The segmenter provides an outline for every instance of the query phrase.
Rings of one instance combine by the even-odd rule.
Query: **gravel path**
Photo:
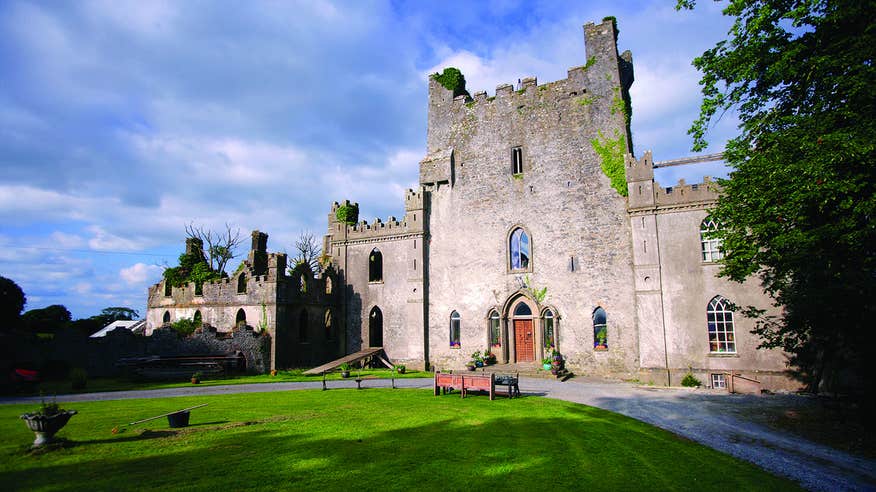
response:
[[[778,432],[746,419],[745,415],[756,411],[780,396],[763,397],[744,395],[733,395],[705,390],[642,387],[624,383],[576,378],[565,383],[547,379],[521,378],[521,391],[525,394],[534,394],[593,406],[622,414],[652,424],[736,457],[752,462],[773,473],[790,478],[808,489],[822,491],[859,490],[876,490],[876,462],[855,456],[784,433]],[[190,387],[144,391],[129,391],[58,396],[59,402],[168,397],[278,391],[321,388],[321,382],[302,382]],[[431,379],[396,379],[396,386],[402,388],[432,388]],[[39,396],[18,398],[0,398],[0,404],[21,403],[39,403]],[[390,380],[378,379],[363,382],[363,387],[390,387]],[[355,381],[329,381],[329,388],[356,388]]]

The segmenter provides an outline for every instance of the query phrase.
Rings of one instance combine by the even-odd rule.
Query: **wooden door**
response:
[[[534,361],[534,346],[533,327],[532,320],[514,320],[516,362],[530,362]]]

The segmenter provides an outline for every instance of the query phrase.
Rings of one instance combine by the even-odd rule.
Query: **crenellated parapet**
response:
[[[714,203],[718,198],[719,194],[719,190],[716,183],[711,181],[710,177],[705,175],[703,183],[687,184],[684,179],[679,180],[677,184],[671,187],[657,187],[655,191],[655,201],[657,206],[662,208],[666,207],[682,205],[695,205],[699,204],[706,205]]]
[[[414,190],[409,188],[405,193],[404,201],[405,205],[405,216],[400,219],[394,216],[390,216],[385,220],[377,218],[370,222],[364,219],[351,224],[338,220],[337,212],[341,207],[352,205],[349,201],[333,202],[329,216],[329,227],[326,242],[329,247],[333,243],[338,243],[346,241],[355,241],[411,235],[412,234],[423,234],[423,213],[424,193],[422,189]]]

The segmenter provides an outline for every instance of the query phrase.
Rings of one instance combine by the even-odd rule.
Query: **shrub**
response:
[[[681,385],[687,387],[697,387],[701,386],[701,381],[696,378],[693,374],[689,372],[682,380]]]
[[[80,390],[86,388],[87,384],[87,372],[82,368],[73,368],[70,372],[69,376],[71,383],[71,388],[74,390]]]
[[[198,327],[198,323],[196,323],[193,319],[189,318],[182,318],[177,321],[171,324],[170,327],[176,331],[181,337],[186,337],[194,333]]]

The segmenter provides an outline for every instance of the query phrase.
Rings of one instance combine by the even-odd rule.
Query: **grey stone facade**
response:
[[[246,329],[267,333],[271,341],[268,368],[277,368],[311,366],[340,356],[346,352],[345,322],[340,300],[342,289],[334,268],[329,267],[317,277],[305,268],[295,268],[291,275],[287,274],[287,258],[285,254],[267,252],[267,235],[255,230],[252,235],[252,248],[241,269],[230,277],[206,283],[199,289],[193,282],[178,288],[166,285],[164,280],[150,287],[148,293],[146,334],[151,335],[155,329],[183,318],[200,317],[204,325],[224,333]],[[192,245],[189,239],[187,249],[200,249],[200,245]]]
[[[500,361],[537,364],[544,355],[545,312],[552,313],[556,346],[574,371],[676,384],[690,370],[708,385],[712,374],[733,370],[761,379],[767,388],[788,386],[782,352],[757,350],[750,320],[735,316],[735,352],[713,353],[710,349],[706,309],[717,294],[739,305],[769,306],[769,301],[754,281],[739,285],[716,277],[718,266],[701,258],[700,225],[717,196],[709,182],[664,188],[655,183],[650,152],[640,160],[626,156],[628,199],[612,187],[591,141],[623,137],[628,153],[632,146],[622,107],[618,105],[633,81],[632,55],[617,53],[615,29],[611,21],[585,25],[585,65],[570,69],[566,79],[539,85],[534,77],[523,78],[519,87],[499,85],[493,98],[482,92],[458,97],[430,77],[427,148],[420,166],[420,188],[406,192],[404,219],[346,225],[336,220],[337,202],[332,206],[324,246],[345,285],[344,306],[348,332],[348,351],[372,344],[374,308],[381,310],[383,331],[379,341],[393,360],[443,369],[461,369],[472,353],[490,347],[490,314],[498,314],[500,341],[491,349]],[[522,268],[511,268],[511,235],[521,227],[529,237],[529,264]],[[598,307],[606,312],[607,348],[597,342],[594,313]],[[381,253],[383,274],[380,282],[368,278],[372,253]],[[451,336],[451,315],[459,318],[459,344]],[[514,314],[523,303],[531,314]],[[530,353],[527,337],[535,340]]]

